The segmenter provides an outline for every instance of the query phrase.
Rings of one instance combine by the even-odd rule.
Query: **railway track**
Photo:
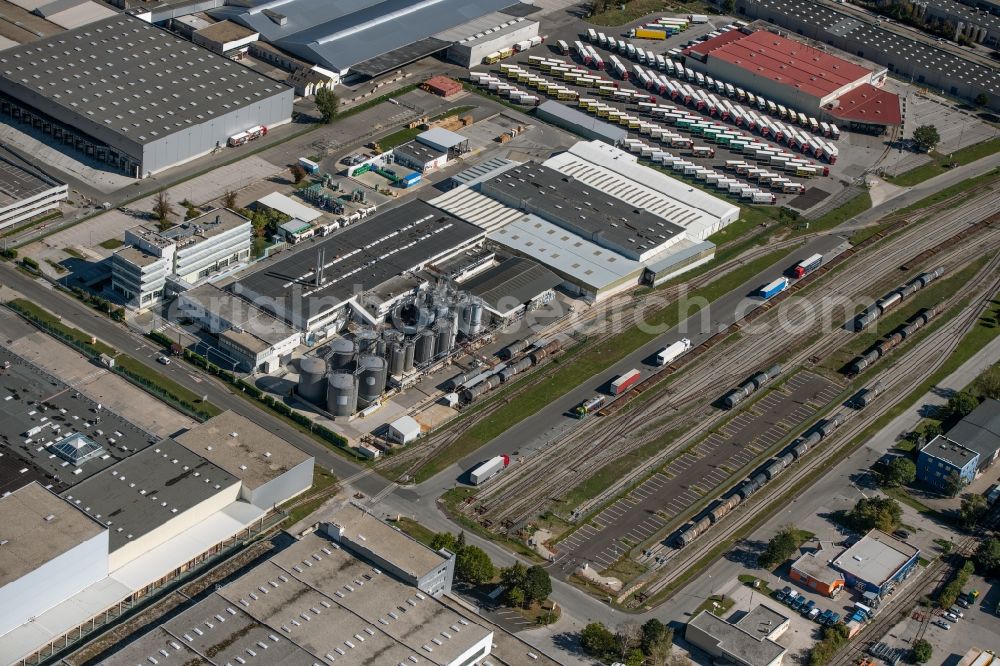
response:
[[[766,365],[793,344],[788,338],[773,342],[770,350],[762,352],[756,339],[752,353],[744,344],[731,344],[704,364],[685,365],[687,375],[683,384],[677,383],[641,407],[619,417],[592,421],[546,449],[529,465],[510,470],[499,482],[486,487],[480,494],[475,512],[492,524],[500,520],[514,526],[543,503],[546,497],[556,496],[579,482],[581,476],[612,459],[662,435],[671,428],[684,427],[686,422],[677,418],[677,409],[714,393],[757,367]],[[962,234],[969,211],[950,213],[935,225],[934,234],[910,233],[918,237],[911,243],[898,243],[876,250],[868,263],[877,267],[892,266],[932,252],[945,233]],[[695,429],[679,442],[663,451],[640,470],[636,470],[614,488],[618,490],[659,464],[697,436],[709,431],[715,420],[698,419]],[[873,283],[872,270],[838,275],[842,284],[837,286],[838,291],[860,289]],[[993,209],[992,201],[979,202],[972,212],[978,217]],[[800,352],[794,360],[800,362],[823,350],[814,346]],[[845,339],[851,337],[846,331],[835,331],[832,335]],[[668,415],[651,421],[650,414]],[[824,343],[832,347],[838,343],[834,340]]]
[[[666,574],[648,582],[644,589],[645,596],[655,596],[714,548],[732,538],[762,505],[785,493],[841,452],[841,447],[829,445],[831,441],[850,441],[876,422],[891,405],[941,366],[959,342],[988,307],[993,296],[1000,288],[1000,279],[995,275],[1000,268],[1000,252],[988,264],[951,299],[956,302],[973,294],[977,295],[958,315],[929,334],[918,339],[906,355],[899,356],[895,365],[885,368],[869,379],[883,382],[882,395],[874,408],[870,407],[863,412],[854,414],[819,448],[805,458],[804,463],[789,468],[784,474],[765,486],[765,492],[758,492],[709,531],[691,547],[679,551],[660,544],[650,556],[661,558],[657,570],[668,570]]]

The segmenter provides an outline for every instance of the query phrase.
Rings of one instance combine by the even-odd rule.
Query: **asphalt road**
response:
[[[784,270],[801,259],[815,253],[828,254],[836,250],[841,251],[847,247],[845,239],[837,235],[826,235],[811,240],[800,248],[789,253],[774,265],[749,279],[737,288],[713,302],[707,311],[698,312],[616,363],[605,371],[593,376],[499,436],[477,451],[433,477],[418,488],[418,494],[434,493],[451,486],[453,481],[480,462],[503,453],[511,454],[515,450],[523,457],[529,456],[578,425],[580,421],[568,415],[571,409],[587,398],[599,393],[607,393],[609,381],[633,368],[639,369],[644,379],[655,371],[652,359],[656,352],[675,340],[687,337],[695,347],[744,316],[761,301],[750,295],[763,285],[781,276]]]
[[[221,409],[234,411],[248,418],[316,458],[317,464],[329,469],[340,479],[347,479],[367,469],[337,454],[307,435],[234,393],[228,386],[181,362],[162,365],[155,360],[162,353],[159,346],[115,323],[70,297],[58,291],[45,282],[28,277],[7,264],[1,264],[0,269],[0,282],[61,317],[67,324],[93,334],[103,341],[198,394],[207,396],[209,401]],[[363,492],[375,494],[385,486],[385,481],[373,474],[353,480],[353,485]]]

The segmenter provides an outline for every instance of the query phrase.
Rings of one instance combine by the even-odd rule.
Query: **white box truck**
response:
[[[691,349],[691,343],[689,339],[684,338],[675,342],[658,352],[656,356],[657,365],[662,366],[671,363]]]

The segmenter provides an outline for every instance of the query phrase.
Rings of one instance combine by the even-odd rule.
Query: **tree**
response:
[[[1000,539],[994,537],[980,544],[972,558],[978,570],[987,575],[1000,573]]]
[[[930,152],[940,141],[940,136],[937,129],[934,125],[923,125],[915,129],[913,133],[913,140],[919,150],[923,152]]]
[[[297,184],[301,183],[305,178],[307,173],[303,167],[297,164],[290,166],[290,170],[294,183]]]
[[[500,575],[501,583],[505,589],[505,597],[509,606],[523,606],[527,598],[525,590],[525,583],[527,576],[527,570],[525,566],[519,562],[515,562],[515,564],[510,567],[502,569]]]
[[[918,664],[927,662],[931,658],[933,651],[931,643],[924,639],[917,639],[913,644],[911,650],[911,660]]]
[[[641,648],[652,666],[664,666],[670,656],[673,634],[673,630],[665,625],[656,618],[652,618],[642,625],[642,631]]]
[[[872,497],[860,499],[848,514],[848,519],[853,527],[860,532],[867,532],[872,529],[878,529],[884,532],[891,532],[899,527],[902,516],[902,510],[898,502],[890,498]]]
[[[939,435],[943,434],[943,431],[939,423],[933,422],[926,424],[923,428],[924,442],[929,442]]]
[[[989,97],[985,93],[981,93],[974,98],[974,103],[979,106],[984,107],[989,104]]]
[[[964,487],[964,483],[958,472],[951,472],[945,479],[942,488],[942,492],[949,497],[953,497],[957,495],[960,490]]]
[[[460,548],[456,558],[455,571],[455,576],[461,581],[476,585],[481,585],[492,580],[496,573],[495,568],[489,556],[480,547],[468,545]]]
[[[595,622],[585,626],[580,635],[581,646],[587,654],[597,659],[603,660],[610,655],[613,655],[616,647],[615,635],[601,623]]]
[[[969,493],[963,496],[959,513],[959,524],[966,529],[971,529],[977,524],[988,511],[988,506],[986,500],[982,495]]]
[[[524,584],[525,595],[528,602],[542,602],[552,593],[552,586],[550,577],[547,571],[539,565],[533,565],[527,569]]]
[[[445,532],[435,534],[430,543],[431,548],[436,551],[440,550],[443,548],[453,552],[455,551],[455,537],[452,533]]]
[[[779,564],[792,556],[799,547],[802,540],[802,534],[792,526],[787,526],[772,538],[758,558],[758,565],[764,568],[769,569]]]
[[[911,459],[900,456],[893,459],[883,466],[880,477],[880,479],[883,485],[887,487],[895,487],[912,484],[916,477],[916,465]]]
[[[157,194],[152,211],[155,219],[160,223],[161,228],[169,223],[169,218],[174,214],[168,196],[165,191],[161,191]]]
[[[322,88],[315,93],[315,102],[322,117],[324,123],[329,123],[337,116],[338,112],[339,101],[336,95],[330,90],[326,88]]]
[[[615,636],[616,649],[615,656],[625,661],[629,656],[639,649],[642,641],[642,628],[635,622],[626,622],[618,626]]]
[[[977,391],[983,396],[995,399],[1000,399],[1000,364],[992,366],[978,378],[975,384]]]
[[[950,396],[947,407],[949,413],[952,418],[959,419],[963,418],[973,411],[979,404],[978,398],[967,392],[962,391]]]
[[[237,197],[237,193],[233,190],[229,189],[223,194],[221,202],[224,208],[235,209],[236,205]]]

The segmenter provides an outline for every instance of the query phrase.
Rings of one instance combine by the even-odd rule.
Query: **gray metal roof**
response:
[[[77,129],[102,140],[117,136],[137,144],[145,144],[244,107],[249,107],[288,90],[287,86],[127,14],[118,15],[26,45],[0,51],[0,88],[7,94],[31,106],[39,106],[38,99],[44,100],[42,111],[74,125]]]
[[[378,57],[390,55],[379,64],[369,63],[368,69],[388,68],[447,47],[449,43],[432,37],[442,31],[516,4],[513,0],[352,0],[273,0],[248,7],[225,7],[208,12],[214,16],[234,20],[259,32],[265,40],[311,62],[341,71],[368,61],[379,63]]]
[[[908,562],[919,553],[918,549],[878,530],[872,530],[833,561],[833,565],[840,570],[857,578],[880,587],[900,570]]]
[[[369,290],[398,275],[414,269],[453,248],[461,247],[484,233],[481,229],[417,200],[344,229],[274,263],[264,262],[264,268],[237,281],[233,287],[235,292],[251,299],[255,295],[271,299],[290,299],[296,290],[302,291],[302,304],[294,303],[310,318],[325,311],[338,307],[358,293]],[[317,252],[321,248],[326,250],[322,286],[315,287]]]
[[[984,467],[992,461],[1000,447],[1000,401],[988,398],[979,406],[946,433],[948,438],[980,454],[980,467]]]
[[[753,666],[768,666],[785,653],[785,648],[768,638],[755,636],[742,627],[718,617],[706,610],[694,617],[687,625],[698,628],[716,642],[716,649],[737,663]],[[686,634],[690,641],[691,633]]]
[[[600,120],[566,105],[549,99],[536,108],[536,114],[543,120],[560,122],[586,130],[595,136],[599,136],[610,143],[617,144],[623,141],[628,135],[628,131]]]
[[[638,259],[684,236],[685,228],[673,223],[548,167],[533,162],[509,169],[480,185],[482,193],[519,210],[528,210],[586,239],[633,259]]]
[[[172,440],[165,440],[78,484],[62,494],[65,499],[108,527],[110,534],[110,548],[112,552],[154,530],[175,517],[239,482],[237,478]]]
[[[505,260],[499,264],[476,275],[459,285],[461,289],[478,297],[493,311],[503,314],[549,290],[562,283],[562,279],[540,264],[529,259],[514,257]]]
[[[963,468],[978,455],[976,451],[953,440],[943,435],[939,435],[929,442],[920,450],[920,454],[939,459],[959,468]]]

